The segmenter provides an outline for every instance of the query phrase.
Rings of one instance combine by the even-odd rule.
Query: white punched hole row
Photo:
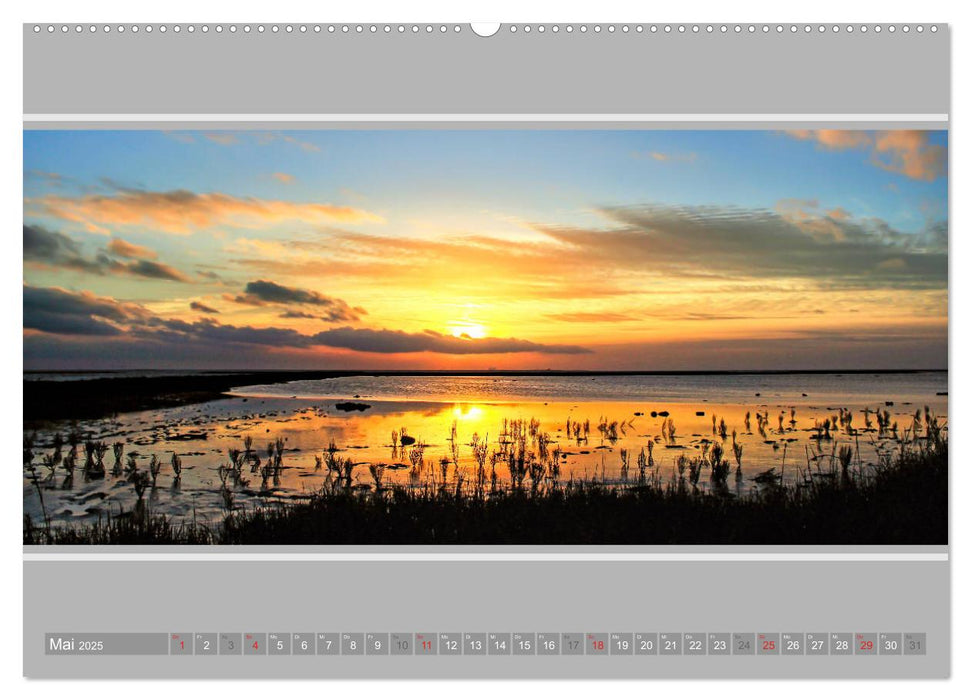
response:
[[[136,34],[140,31],[147,33],[207,33],[306,34],[335,33],[348,34],[454,34],[463,32],[462,25],[350,24],[221,25],[195,24],[181,25],[77,25],[35,24],[32,28],[34,33],[62,34],[129,33]],[[703,25],[583,24],[523,25],[511,24],[504,28],[511,34],[566,34],[607,33],[640,34],[645,33],[692,34],[767,34],[771,33],[810,34],[869,32],[909,33],[938,32],[938,25],[809,25],[771,25],[767,24],[757,25]],[[479,36],[490,36],[501,30],[499,26],[491,25],[483,28],[473,26],[471,32]]]

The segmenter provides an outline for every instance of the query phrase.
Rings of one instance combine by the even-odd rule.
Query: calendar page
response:
[[[82,24],[24,25],[23,210],[23,453],[24,675],[33,678],[943,678],[950,674],[948,469],[949,29],[944,24]],[[109,606],[57,593],[68,580],[112,594]]]

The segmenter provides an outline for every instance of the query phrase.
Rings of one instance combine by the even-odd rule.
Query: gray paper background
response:
[[[60,31],[35,33],[32,24],[24,25],[24,113],[29,114],[421,114],[444,113],[497,114],[689,114],[940,114],[949,112],[949,30],[944,24],[935,32],[846,31],[806,32],[772,31],[721,31],[677,32],[622,31],[580,32],[510,32],[505,25],[494,37],[478,37],[464,24],[461,32],[408,31],[356,31],[328,33],[324,24],[321,33],[292,31],[250,31],[208,31],[154,32],[110,31]]]

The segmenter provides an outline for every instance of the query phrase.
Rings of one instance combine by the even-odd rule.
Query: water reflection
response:
[[[504,463],[489,458],[506,447],[517,424],[528,434],[526,448],[534,457],[555,455],[559,480],[580,479],[619,484],[635,477],[640,459],[650,459],[651,474],[661,483],[685,476],[691,460],[719,454],[740,478],[731,484],[740,493],[760,487],[759,474],[770,468],[791,484],[807,469],[825,467],[837,459],[840,447],[851,447],[861,468],[875,464],[913,424],[915,411],[946,415],[946,397],[930,395],[920,402],[887,400],[878,405],[856,403],[852,397],[839,404],[669,402],[661,403],[604,401],[529,403],[491,403],[371,402],[367,410],[338,411],[337,402],[273,398],[231,398],[194,406],[130,414],[75,426],[81,457],[72,475],[57,467],[48,475],[40,465],[61,434],[62,442],[72,428],[66,424],[36,436],[32,471],[24,471],[24,509],[36,520],[48,515],[54,522],[91,521],[147,504],[153,510],[195,520],[218,522],[228,508],[251,508],[270,501],[299,499],[320,488],[329,477],[325,457],[336,455],[352,465],[352,486],[371,489],[377,477],[385,484],[415,485],[414,449],[421,447],[420,479],[475,481],[484,462],[494,467],[500,487],[515,477]],[[107,450],[105,474],[84,467],[84,444],[93,441],[121,447],[121,458]],[[697,488],[709,490],[709,470],[697,476]]]

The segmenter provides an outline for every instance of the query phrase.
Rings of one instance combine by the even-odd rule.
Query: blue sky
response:
[[[772,208],[780,199],[815,199],[826,208],[841,207],[856,214],[879,217],[902,229],[918,227],[914,211],[925,205],[942,207],[947,193],[946,177],[928,183],[872,166],[867,152],[853,149],[835,151],[773,131],[426,131],[314,131],[286,132],[299,143],[263,142],[262,133],[233,132],[234,144],[220,144],[197,132],[24,132],[25,171],[55,172],[90,185],[105,177],[121,185],[156,190],[181,189],[309,200],[346,198],[348,191],[378,201],[379,209],[405,216],[430,204],[458,209],[502,207],[507,214],[545,218],[551,211],[572,212],[591,206],[627,204],[631,201]],[[28,196],[42,192],[46,184],[28,175],[24,190]],[[269,176],[278,171],[295,177],[289,186]],[[946,146],[946,132],[933,132],[929,142]],[[652,153],[668,155],[669,161],[655,160]],[[193,138],[193,143],[181,143],[179,135]]]

